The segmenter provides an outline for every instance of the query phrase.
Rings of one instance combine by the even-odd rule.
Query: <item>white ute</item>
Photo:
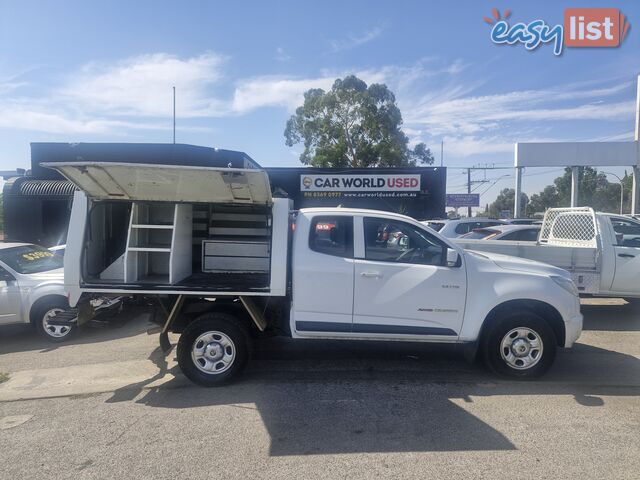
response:
[[[267,175],[263,170],[84,162],[49,163],[83,190],[75,194],[65,259],[65,279],[72,306],[94,293],[173,295],[175,302],[161,332],[161,344],[168,350],[167,332],[181,333],[176,352],[179,364],[186,377],[203,386],[223,385],[241,372],[248,359],[252,336],[266,330],[302,340],[316,338],[425,342],[464,344],[473,355],[478,350],[491,370],[513,377],[528,378],[543,374],[553,363],[557,347],[571,347],[581,333],[582,320],[577,289],[566,271],[544,264],[506,256],[468,252],[412,218],[387,212],[342,208],[314,208],[292,212],[290,199],[272,198]]]
[[[46,249],[31,244],[21,243],[0,243],[0,325],[17,324],[15,323],[33,324],[41,335],[52,341],[62,341],[68,338],[75,326],[61,326],[50,324],[49,319],[68,308],[68,303],[64,286],[64,277],[61,259]]]
[[[581,295],[612,297],[621,297],[633,303],[640,297],[640,221],[620,215],[595,212],[590,207],[576,207],[572,208],[552,208],[546,212],[537,242],[474,240],[463,238],[454,239],[455,243],[465,249],[497,253],[525,258],[553,265],[569,271]]]

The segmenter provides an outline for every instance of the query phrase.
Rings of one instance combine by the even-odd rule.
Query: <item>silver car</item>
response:
[[[45,248],[25,243],[0,243],[0,325],[15,324],[32,324],[42,336],[53,341],[63,341],[70,336],[75,327],[71,325],[56,325],[48,323],[55,315],[69,308],[64,285],[63,260]]]

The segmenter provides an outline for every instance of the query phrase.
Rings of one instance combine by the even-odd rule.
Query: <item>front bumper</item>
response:
[[[582,331],[583,323],[583,315],[579,313],[569,318],[565,323],[565,348],[571,348],[572,346],[579,337]]]

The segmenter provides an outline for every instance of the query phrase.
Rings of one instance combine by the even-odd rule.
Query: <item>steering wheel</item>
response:
[[[417,249],[413,248],[410,248],[402,253],[402,254],[395,260],[399,262],[400,261],[406,256],[411,253],[412,253]]]

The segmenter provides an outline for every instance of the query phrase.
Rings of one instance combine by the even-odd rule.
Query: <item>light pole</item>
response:
[[[622,179],[617,175],[613,173],[609,172],[601,172],[607,175],[611,175],[618,179],[620,186],[620,213],[622,216],[623,212],[624,190]]]

